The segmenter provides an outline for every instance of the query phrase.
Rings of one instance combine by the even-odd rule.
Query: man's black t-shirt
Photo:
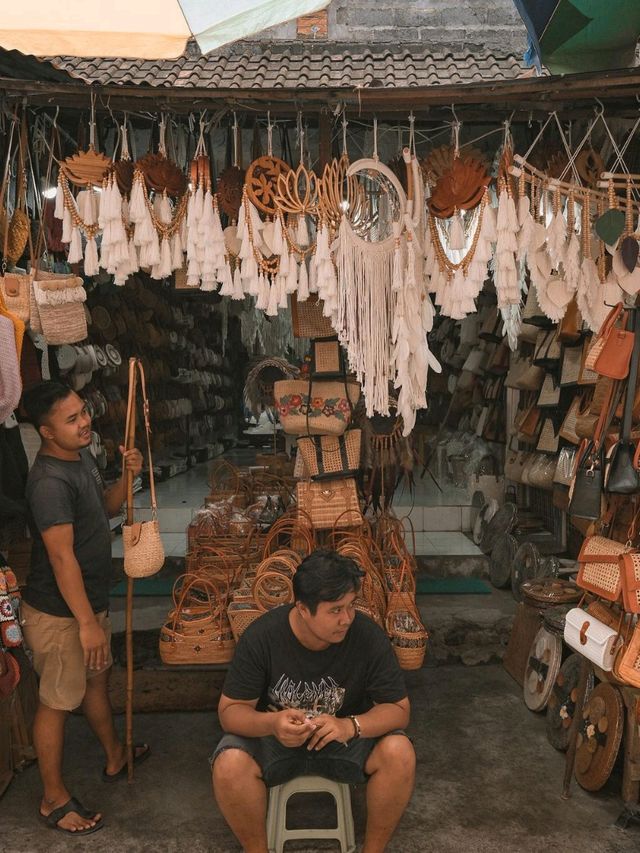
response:
[[[112,574],[110,525],[105,505],[102,479],[94,459],[88,450],[82,450],[78,461],[68,461],[44,455],[38,455],[29,473],[26,490],[33,541],[31,568],[24,594],[24,600],[35,609],[55,616],[68,617],[72,614],[59,590],[41,533],[56,525],[73,524],[74,553],[80,566],[87,596],[94,612],[98,613],[108,609],[110,585]]]
[[[314,713],[329,713],[346,716],[364,713],[375,704],[398,702],[407,695],[403,676],[390,643],[383,631],[366,616],[358,612],[344,640],[320,651],[309,650],[298,641],[289,624],[290,606],[280,606],[263,615],[243,635],[238,645],[224,684],[223,693],[229,698],[247,701],[259,698],[257,709],[264,711],[270,706],[280,709],[293,707]]]

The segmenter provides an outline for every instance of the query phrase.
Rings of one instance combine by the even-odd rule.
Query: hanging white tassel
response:
[[[172,237],[171,266],[173,270],[181,268],[183,264],[183,249],[179,231],[176,231]]]
[[[260,273],[257,280],[257,297],[255,306],[257,310],[266,310],[269,304],[269,300],[270,294],[268,281],[267,281],[262,273]]]
[[[81,234],[79,228],[74,226],[72,230],[71,235],[68,257],[68,261],[70,264],[79,263],[83,258]]]
[[[391,289],[396,292],[401,291],[403,286],[402,265],[402,249],[400,235],[396,233],[395,244],[393,258],[392,278]],[[394,230],[397,232],[401,226],[394,222]]]
[[[167,237],[162,238],[160,250],[160,260],[158,266],[159,278],[165,278],[171,275],[172,270],[171,261],[171,248],[170,243]]]
[[[287,283],[286,287],[289,294],[293,293],[296,291],[298,283],[298,265],[292,253],[289,257],[289,270],[287,276]]]
[[[242,284],[242,281],[238,265],[237,264],[233,274],[233,293],[232,300],[240,301],[244,299],[245,295]],[[228,262],[225,267],[228,268],[230,274],[230,268]]]
[[[99,268],[98,253],[95,238],[88,239],[85,250],[84,273],[88,276],[96,276],[99,272]]]
[[[131,274],[132,273],[139,271],[139,263],[138,254],[133,238],[129,240],[128,246],[129,260],[128,262]]]
[[[310,291],[309,290],[309,283],[307,267],[304,257],[300,264],[299,275],[297,287],[297,300],[301,302],[308,300]]]
[[[465,237],[462,217],[462,213],[456,213],[453,217],[449,233],[449,246],[451,250],[459,251],[463,251],[465,247]]]
[[[315,255],[310,262],[309,271],[309,281],[308,283],[309,293],[314,294],[318,292],[318,267]]]
[[[275,219],[273,231],[272,248],[274,255],[282,255],[284,241],[281,216],[277,215]]]
[[[286,279],[279,275],[276,278],[272,286],[278,292],[278,309],[288,309],[288,299],[286,289]]]
[[[302,248],[308,247],[310,241],[307,223],[305,213],[299,214],[297,227],[296,238],[298,245]]]
[[[160,264],[161,257],[160,250],[160,244],[158,235],[154,227],[153,232],[153,236],[147,247],[146,264],[148,266],[154,267]]]
[[[271,286],[267,283],[267,287],[269,290],[269,294],[266,312],[267,316],[273,317],[277,316],[278,312],[279,293],[278,288],[275,284],[271,284]]]
[[[64,243],[70,243],[72,238],[72,230],[73,228],[71,212],[65,207],[62,219],[62,232],[61,241]]]
[[[295,262],[293,255],[289,255],[288,250],[286,244],[282,246],[282,251],[280,257],[280,261],[279,270],[280,274],[286,277],[289,273],[291,265],[296,263]]]
[[[58,219],[63,219],[64,214],[66,209],[64,203],[64,195],[62,186],[59,182],[56,190],[54,214],[54,217]]]
[[[232,279],[230,268],[222,272],[226,272],[223,276],[222,286],[219,291],[220,296],[227,296],[232,297],[234,293],[234,288],[233,277]]]

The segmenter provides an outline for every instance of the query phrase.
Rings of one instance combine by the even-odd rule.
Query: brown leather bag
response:
[[[621,380],[628,377],[634,342],[634,333],[620,328],[613,328],[609,334],[600,353],[595,362],[595,369],[600,375],[614,379]]]
[[[558,328],[558,338],[562,344],[570,344],[575,343],[580,339],[582,332],[582,317],[578,307],[576,297],[574,296],[568,306]]]

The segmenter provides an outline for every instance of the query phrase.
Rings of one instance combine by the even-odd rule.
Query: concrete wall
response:
[[[464,3],[457,3],[453,0],[333,0],[328,8],[329,20],[328,41],[372,46],[390,44],[419,43],[432,47],[434,51],[481,48],[501,54],[523,52],[526,46],[526,35],[524,25],[516,11],[512,0],[468,0]],[[264,32],[255,40],[264,41],[296,41],[296,22],[292,21]]]

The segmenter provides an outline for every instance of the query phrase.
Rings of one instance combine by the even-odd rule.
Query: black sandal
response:
[[[102,818],[93,826],[85,829],[73,830],[58,826],[59,821],[65,816],[70,813],[75,813],[85,820],[93,820],[95,817],[95,813],[87,809],[75,798],[71,797],[65,804],[55,809],[48,815],[44,815],[39,811],[40,820],[49,828],[71,836],[85,836],[93,833],[103,828]]]
[[[133,745],[134,755],[134,766],[137,766],[148,758],[150,754],[150,748],[148,744],[141,743]],[[128,766],[126,760],[121,770],[114,774],[109,774],[106,772],[106,768],[103,769],[102,778],[104,782],[110,783],[118,781],[128,776]],[[143,751],[136,755],[136,750],[141,750]]]

